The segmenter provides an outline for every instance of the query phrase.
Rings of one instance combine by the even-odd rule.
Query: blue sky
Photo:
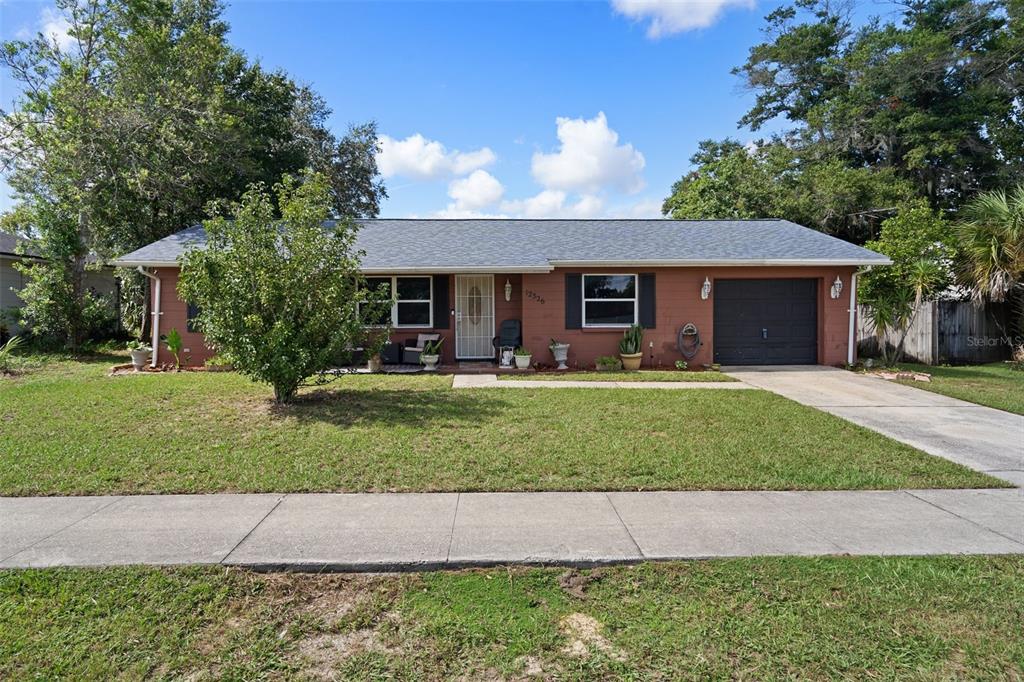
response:
[[[778,4],[751,0],[564,2],[261,2],[237,0],[227,7],[231,43],[269,67],[280,67],[316,88],[335,110],[331,123],[340,133],[348,123],[376,119],[385,148],[380,160],[390,195],[381,212],[385,217],[499,215],[550,217],[655,216],[672,183],[689,167],[688,159],[701,139],[733,136],[745,141],[755,137],[735,124],[753,100],[729,70],[744,61],[749,47],[759,41],[764,16]],[[0,0],[0,34],[6,39],[56,25],[49,4]],[[6,77],[0,84],[5,108],[16,94]],[[0,209],[11,205],[3,190]]]

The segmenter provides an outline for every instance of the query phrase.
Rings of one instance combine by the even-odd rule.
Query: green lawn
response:
[[[652,564],[581,571],[517,569],[394,575],[258,574],[224,568],[157,568],[63,569],[0,572],[0,678],[75,679],[143,678],[208,679],[519,679],[529,674],[558,679],[1020,679],[1024,674],[1024,638],[1020,637],[1024,596],[1024,557],[854,558],[771,558]]]
[[[1024,372],[1012,370],[1007,363],[999,362],[977,366],[948,367],[901,363],[900,368],[931,374],[932,382],[905,381],[901,382],[915,387],[971,402],[1019,414],[1024,414]]]
[[[102,357],[89,361],[52,361],[13,379],[0,378],[0,495],[249,491],[388,491],[719,489],[872,489],[1000,486],[997,480],[926,454],[838,418],[762,391],[589,389],[451,390],[451,377],[347,375],[325,389],[305,389],[295,406],[273,407],[269,390],[233,373],[191,372],[108,377],[109,367],[121,357]]]
[[[710,382],[732,382],[737,380],[720,372],[702,371],[641,370],[639,371],[605,371],[547,372],[524,374],[498,374],[499,380],[552,380],[597,381],[659,382],[666,381],[675,382],[679,381]]]

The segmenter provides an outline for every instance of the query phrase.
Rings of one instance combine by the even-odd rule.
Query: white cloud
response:
[[[606,213],[606,217],[613,218],[626,218],[639,219],[662,218],[662,201],[658,199],[644,199],[633,203],[620,206],[610,207]]]
[[[652,39],[657,39],[668,35],[701,28],[705,28],[716,22],[725,9],[731,7],[754,8],[757,0],[611,0],[612,6],[616,12],[637,21],[648,21],[647,36]]]
[[[449,184],[448,195],[455,203],[448,207],[464,211],[472,211],[482,209],[497,203],[503,196],[505,189],[501,182],[485,170],[476,169],[467,177],[454,180]]]
[[[640,191],[644,185],[641,173],[645,165],[644,156],[630,144],[618,144],[618,134],[608,126],[605,114],[601,112],[593,119],[557,117],[556,122],[560,148],[552,153],[535,152],[532,159],[532,175],[545,189],[573,191],[592,194],[608,187],[631,193]]]
[[[51,43],[56,44],[59,49],[64,52],[70,51],[77,41],[68,33],[71,28],[70,22],[60,13],[52,8],[47,7],[43,9],[40,17],[40,31]]]
[[[493,163],[497,158],[492,150],[486,147],[468,152],[450,151],[441,143],[435,140],[429,140],[418,133],[399,141],[386,135],[380,136],[380,150],[377,157],[378,165],[381,173],[385,178],[400,175],[416,179],[431,180],[453,175],[463,175]]]
[[[599,197],[592,195],[582,195],[575,201],[567,204],[568,195],[565,191],[548,189],[542,191],[535,196],[519,200],[502,202],[501,210],[516,217],[531,218],[588,218],[599,217],[602,213],[604,206],[604,201]]]

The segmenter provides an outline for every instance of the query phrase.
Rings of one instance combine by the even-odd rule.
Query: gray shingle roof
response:
[[[4,232],[0,232],[0,254],[11,255],[38,257],[40,253],[35,249],[31,248],[20,239],[12,234]],[[19,253],[18,245],[20,241],[24,247]]]
[[[365,271],[546,271],[557,265],[614,264],[678,265],[828,264],[870,265],[889,263],[887,257],[836,238],[784,220],[542,220],[489,219],[469,220],[413,219],[377,219],[362,221],[356,245],[366,253],[361,262]],[[119,258],[116,265],[173,265],[187,248],[200,247],[206,242],[203,227],[194,226]]]

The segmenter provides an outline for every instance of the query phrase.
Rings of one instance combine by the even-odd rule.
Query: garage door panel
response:
[[[767,280],[717,280],[715,284],[713,340],[715,361],[724,364],[812,364],[817,362],[817,279],[771,279]]]

